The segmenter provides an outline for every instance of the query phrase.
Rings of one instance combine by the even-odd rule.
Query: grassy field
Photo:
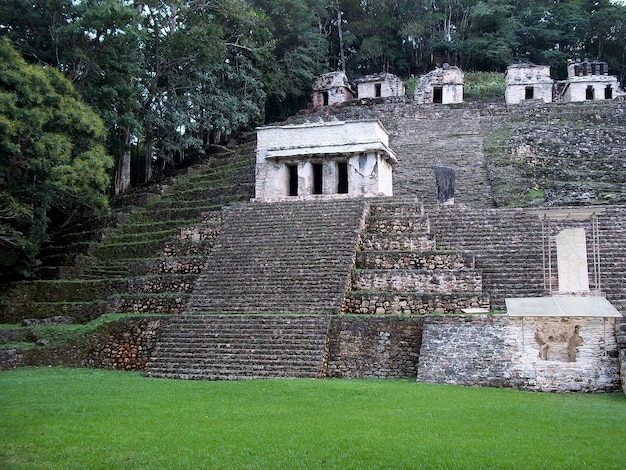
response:
[[[581,468],[626,469],[626,400],[623,395],[542,394],[509,390],[418,384],[411,380],[280,380],[229,382],[202,382],[149,379],[138,374],[84,369],[31,368],[0,372],[0,469],[34,468],[107,469],[123,468],[178,469],[194,468],[257,469],[335,468],[340,469],[378,468],[393,469],[445,468],[576,469]]]

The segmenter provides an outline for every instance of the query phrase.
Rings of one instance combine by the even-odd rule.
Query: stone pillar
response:
[[[445,166],[436,166],[437,199],[439,204],[448,205],[454,205],[455,178],[455,171],[453,168]]]
[[[574,228],[561,231],[556,237],[557,260],[558,270],[559,292],[568,293],[589,293],[589,285],[587,259],[586,242],[585,232],[584,228]]]

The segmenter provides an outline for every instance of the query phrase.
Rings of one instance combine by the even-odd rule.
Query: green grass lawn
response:
[[[508,390],[420,384],[410,380],[281,380],[229,382],[194,382],[144,378],[138,374],[84,369],[26,368],[0,373],[0,468],[152,469],[253,468],[265,469],[330,468],[346,469],[369,468],[506,468],[531,469],[626,468],[626,400],[622,394],[585,395],[581,394],[557,395]]]

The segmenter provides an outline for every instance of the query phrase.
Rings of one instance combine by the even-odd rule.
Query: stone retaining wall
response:
[[[469,254],[447,253],[439,253],[441,252],[430,253],[410,251],[361,251],[357,253],[357,265],[374,269],[406,269],[451,270],[467,268],[474,269],[474,260],[473,256]]]
[[[37,347],[18,351],[23,357],[20,365],[50,366],[83,367],[128,370],[140,370],[144,368],[151,353],[155,346],[160,330],[172,319],[169,317],[148,317],[144,318],[129,318],[108,323],[100,327],[89,335],[76,337],[71,343],[58,346]]]
[[[327,373],[329,377],[358,378],[392,378],[415,377],[417,372],[423,318],[391,317],[378,318],[368,317],[345,317],[332,317],[328,342],[328,362]]]
[[[479,272],[472,270],[467,270],[427,271],[423,270],[401,271],[387,269],[389,270],[354,270],[352,274],[352,290],[359,290],[389,291],[400,292],[409,291],[425,293],[482,292],[482,278]]]

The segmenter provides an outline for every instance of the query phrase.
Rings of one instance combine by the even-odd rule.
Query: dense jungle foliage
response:
[[[120,194],[132,186],[152,180],[164,169],[223,142],[228,136],[261,123],[282,119],[307,105],[312,78],[327,71],[345,69],[350,79],[387,70],[407,80],[446,62],[468,71],[503,72],[510,63],[523,62],[551,65],[554,78],[564,78],[568,58],[604,59],[623,84],[626,78],[626,4],[622,1],[600,0],[3,0],[0,4],[0,36],[9,41],[2,48],[17,50],[29,65],[42,68],[59,84],[61,77],[50,73],[56,68],[72,85],[62,87],[70,97],[79,96],[104,122],[104,146],[115,161],[108,173],[110,194]],[[25,124],[4,136],[7,144],[1,149],[0,186],[2,193],[0,249],[18,249],[12,260],[20,258],[20,240],[36,240],[27,250],[32,260],[51,223],[67,223],[69,213],[100,210],[100,203],[73,204],[63,191],[60,201],[31,199],[25,206],[14,206],[16,186],[28,185],[27,193],[39,194],[41,185],[63,185],[54,179],[45,184],[31,167],[14,165],[23,156],[19,143],[26,139],[35,143],[47,131]],[[49,107],[44,93],[36,104],[16,98],[14,85],[3,80],[1,126],[6,119],[20,119],[16,110],[29,114],[35,107]],[[90,170],[95,174],[109,166],[104,157]],[[102,184],[99,174],[92,187],[100,191]],[[4,115],[7,106],[16,112],[10,118]],[[77,184],[71,197],[80,199]],[[0,260],[0,266],[12,266],[10,261]],[[56,165],[52,151],[50,165]]]

